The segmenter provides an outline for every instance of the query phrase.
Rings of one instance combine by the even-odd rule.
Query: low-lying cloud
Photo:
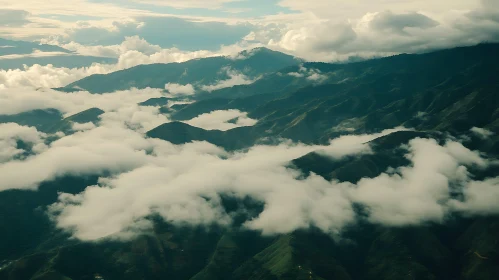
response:
[[[248,77],[242,73],[234,70],[229,69],[225,69],[228,79],[222,80],[219,81],[214,84],[201,86],[201,89],[204,91],[210,92],[221,89],[226,88],[228,88],[239,85],[246,85],[254,83],[258,78],[254,79],[252,79]]]
[[[27,151],[20,147],[19,146],[19,140],[22,144],[31,146],[33,152],[41,152],[47,148],[44,142],[47,135],[43,133],[39,132],[33,127],[22,126],[15,123],[7,123],[3,124],[0,124],[0,164],[11,160],[15,157],[20,155]]]
[[[219,110],[204,114],[185,122],[188,124],[193,126],[202,128],[208,130],[219,130],[224,131],[239,127],[248,126],[252,126],[256,124],[257,120],[252,119],[248,117],[246,112],[242,112],[238,110]]]
[[[165,89],[173,96],[182,95],[191,95],[195,94],[195,90],[193,85],[189,84],[183,85],[175,83],[168,83],[165,85]]]
[[[33,110],[38,109],[47,109],[51,108],[59,110],[67,116],[78,113],[87,109],[96,107],[106,111],[116,110],[120,108],[139,103],[147,100],[151,98],[165,97],[165,93],[159,89],[134,89],[103,94],[92,94],[86,91],[82,91],[67,93],[49,89],[41,89],[37,90],[28,88],[18,88],[14,89],[0,89],[0,115],[11,115]]]

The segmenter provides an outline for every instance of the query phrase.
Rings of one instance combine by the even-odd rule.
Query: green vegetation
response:
[[[107,75],[90,76],[65,88],[77,86],[99,93],[132,87],[163,87],[166,82],[186,83],[201,82],[210,83],[220,78],[220,69],[228,65],[237,70],[247,69],[249,76],[266,75],[251,85],[237,86],[194,97],[196,103],[174,107],[172,117],[177,121],[164,124],[148,132],[147,136],[181,144],[193,141],[207,141],[231,151],[250,147],[257,143],[275,143],[280,137],[308,143],[326,144],[330,138],[352,133],[370,133],[398,126],[414,127],[416,131],[402,131],[370,141],[373,153],[335,161],[318,150],[290,162],[288,167],[298,169],[306,176],[313,172],[327,179],[356,182],[365,177],[375,177],[390,167],[407,166],[409,162],[400,146],[417,137],[433,138],[442,142],[447,133],[471,138],[465,145],[493,156],[499,155],[499,82],[496,77],[499,70],[499,43],[474,46],[418,55],[403,55],[349,64],[304,63],[304,67],[328,75],[328,81],[319,85],[287,74],[299,71],[298,62],[290,57],[262,49],[246,60],[229,60],[225,58],[200,59],[178,64],[145,65]],[[95,275],[102,275],[106,280],[159,279],[228,279],[255,280],[322,279],[359,280],[393,279],[494,280],[499,278],[499,217],[448,217],[446,224],[430,224],[408,227],[389,227],[370,224],[360,216],[357,224],[346,229],[341,237],[328,235],[312,228],[283,235],[267,236],[242,229],[240,225],[263,210],[263,204],[248,200],[222,197],[225,210],[234,215],[241,213],[236,224],[229,228],[209,227],[187,227],[169,224],[156,217],[151,217],[155,226],[153,232],[128,242],[113,242],[104,240],[94,243],[83,243],[68,238],[67,233],[58,231],[44,211],[48,205],[56,201],[58,192],[79,193],[88,185],[95,184],[97,178],[77,178],[71,177],[43,183],[38,192],[15,190],[0,192],[0,260],[14,260],[0,270],[0,279],[14,280],[67,279],[95,279]],[[60,114],[50,111],[35,111],[14,116],[1,116],[0,121],[13,121],[36,126],[45,131],[66,131],[72,122],[95,122],[102,111],[94,108],[62,120]],[[238,128],[227,131],[205,130],[179,122],[213,110],[240,109],[259,121],[255,126]],[[473,126],[486,128],[496,134],[487,139],[476,137],[469,131]],[[165,105],[168,99],[147,100],[143,105]],[[497,176],[498,168],[476,175],[480,177]],[[274,63],[261,63],[273,59]]]

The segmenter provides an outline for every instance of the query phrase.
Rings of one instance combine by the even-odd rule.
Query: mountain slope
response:
[[[293,57],[266,49],[262,48],[253,50],[252,49],[251,54],[244,52],[240,54],[243,58],[234,59],[229,57],[215,57],[191,60],[181,63],[140,65],[132,68],[104,75],[93,75],[73,83],[61,89],[70,91],[74,88],[82,88],[93,93],[102,93],[128,89],[133,87],[140,88],[144,88],[148,87],[164,89],[166,83],[190,84],[194,83],[204,85],[213,84],[220,80],[224,80],[229,78],[227,74],[228,69],[241,72],[251,78],[255,78],[263,74],[276,71],[289,66],[298,64],[300,61]]]

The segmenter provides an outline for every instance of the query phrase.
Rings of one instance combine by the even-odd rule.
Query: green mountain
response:
[[[347,64],[305,63],[299,67],[293,58],[284,59],[280,66],[261,62],[279,55],[265,49],[257,50],[250,58],[230,61],[226,58],[201,59],[178,64],[146,65],[102,76],[92,76],[73,84],[99,93],[131,87],[163,87],[166,82],[207,84],[219,79],[219,70],[228,65],[252,76],[266,74],[253,84],[232,87],[193,97],[194,103],[175,106],[169,112],[175,121],[164,124],[148,132],[146,136],[180,144],[196,141],[207,141],[231,151],[247,148],[259,143],[274,144],[281,138],[316,144],[327,144],[330,139],[341,135],[371,133],[398,126],[413,127],[413,131],[400,131],[370,141],[373,153],[335,160],[316,151],[293,160],[287,165],[306,177],[312,172],[329,180],[356,182],[363,178],[374,178],[391,167],[395,168],[411,164],[400,147],[416,137],[431,138],[441,143],[450,135],[469,138],[464,143],[468,148],[481,151],[492,157],[499,157],[499,80],[495,77],[499,69],[499,44],[482,44],[477,46],[444,50],[426,54],[397,56]],[[366,220],[362,206],[356,205],[357,221],[339,236],[331,236],[313,227],[281,235],[263,236],[258,232],[247,230],[240,225],[261,213],[266,205],[250,198],[235,198],[228,195],[221,195],[221,205],[236,221],[228,227],[172,225],[156,216],[147,217],[155,224],[150,233],[126,242],[103,240],[91,244],[74,240],[55,228],[45,211],[47,206],[57,201],[57,192],[80,193],[86,186],[96,184],[98,177],[68,177],[44,183],[37,192],[15,190],[0,192],[0,279],[14,280],[65,279],[193,279],[249,279],[253,280],[328,279],[363,280],[391,279],[496,280],[499,275],[499,216],[466,217],[455,215],[446,218],[446,223],[393,227],[373,224]],[[255,126],[238,128],[226,131],[200,129],[182,122],[211,111],[238,109],[259,120]],[[63,131],[73,122],[95,122],[103,111],[93,108],[63,120],[59,117],[38,125],[46,130]],[[485,139],[475,136],[469,131],[473,127],[482,127],[496,133]],[[8,116],[12,120],[36,125],[36,119],[31,112],[21,116]],[[499,167],[473,173],[476,178],[498,176]],[[143,106],[164,106],[170,99],[161,98],[144,101]],[[306,78],[314,74],[325,76],[320,83]]]
[[[58,46],[43,44],[32,42],[23,41],[15,40],[11,40],[0,38],[0,46],[2,46],[0,49],[0,56],[16,54],[32,54],[35,50],[39,50],[45,52],[56,52],[71,53],[70,51]]]
[[[124,70],[104,75],[94,75],[84,78],[65,87],[60,89],[64,91],[71,91],[75,88],[82,88],[93,93],[103,93],[129,89],[133,87],[141,89],[149,87],[164,89],[167,83],[207,85],[213,84],[220,80],[225,80],[229,78],[227,74],[227,69],[229,69],[240,72],[251,78],[255,78],[263,74],[273,72],[288,66],[297,65],[300,61],[291,56],[263,48],[253,50],[251,55],[243,53],[239,55],[249,55],[244,59],[236,59],[228,57],[216,57],[196,59],[181,63],[157,64],[141,65]]]
[[[44,110],[34,110],[12,115],[0,115],[0,123],[7,123],[11,122],[26,126],[32,126],[36,127],[39,131],[48,132],[53,125],[55,123],[59,121],[63,118],[62,114],[56,109],[48,109]]]
[[[82,124],[91,122],[92,123],[97,124],[99,120],[99,116],[105,112],[98,108],[91,108],[76,114],[63,119],[57,123],[56,123],[47,130],[52,133],[55,133],[59,131],[63,132],[67,134],[73,133],[72,132],[73,123],[78,123]]]

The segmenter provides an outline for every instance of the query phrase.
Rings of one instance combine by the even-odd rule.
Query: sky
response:
[[[309,60],[326,61],[346,60],[351,57],[364,57],[383,56],[405,52],[412,53],[463,45],[471,45],[486,41],[497,41],[499,37],[499,6],[495,0],[358,0],[354,1],[338,0],[176,0],[169,1],[155,0],[120,0],[116,1],[96,0],[57,0],[49,1],[27,0],[0,0],[0,37],[62,45],[70,43],[88,46],[108,46],[119,45],[128,37],[137,36],[151,44],[165,49],[176,48],[183,51],[218,51],[223,46],[251,47],[257,44],[296,55]]]

